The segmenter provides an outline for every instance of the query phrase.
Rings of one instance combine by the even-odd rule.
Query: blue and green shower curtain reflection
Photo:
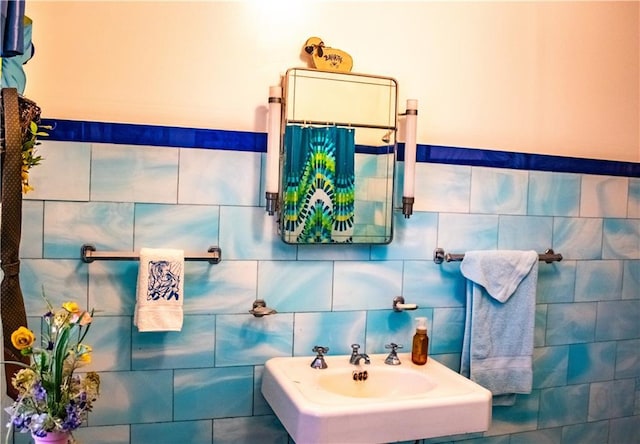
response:
[[[310,126],[288,125],[285,132],[285,162],[283,170],[284,192],[283,213],[283,239],[291,243],[352,243],[354,221],[354,169],[355,141],[353,129],[334,126],[315,127]]]

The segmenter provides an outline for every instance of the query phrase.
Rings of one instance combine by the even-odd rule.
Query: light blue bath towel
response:
[[[466,317],[460,373],[493,392],[493,405],[512,405],[515,401],[515,394],[530,393],[532,388],[532,363],[536,290],[538,271],[538,254],[534,251],[472,251],[466,252],[460,268],[462,273],[467,279],[467,296]]]

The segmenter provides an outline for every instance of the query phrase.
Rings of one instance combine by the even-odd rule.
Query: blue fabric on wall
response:
[[[24,50],[23,19],[24,19],[25,5],[24,0],[0,0],[0,26],[1,30],[0,35],[1,57],[12,57],[18,55],[23,54]]]
[[[0,86],[4,87],[15,87],[20,94],[24,93],[26,86],[26,75],[23,66],[33,57],[34,51],[34,47],[32,43],[32,21],[28,18],[24,16],[24,29],[23,36],[24,46],[23,53],[10,57],[4,57],[1,59],[2,67],[2,74]]]

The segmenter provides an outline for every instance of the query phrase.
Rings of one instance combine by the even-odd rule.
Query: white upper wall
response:
[[[25,95],[39,103],[46,118],[135,123],[266,132],[266,109],[269,85],[277,84],[287,68],[307,65],[300,52],[307,37],[318,35],[326,44],[349,52],[354,58],[354,72],[389,76],[398,79],[401,111],[407,98],[419,99],[418,143],[640,162],[640,2],[444,2],[264,0],[224,2],[210,1],[139,1],[119,2],[27,0],[27,13],[34,21],[35,57],[26,65],[27,85]]]

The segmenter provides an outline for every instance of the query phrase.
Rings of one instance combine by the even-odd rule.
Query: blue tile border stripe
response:
[[[266,134],[249,132],[160,126],[149,125],[50,119],[42,118],[42,125],[50,125],[55,128],[50,131],[49,140],[62,141],[104,143],[155,146],[187,148],[195,148],[261,152],[266,149]]]
[[[86,142],[209,149],[256,152],[266,152],[266,133],[212,129],[204,129],[148,125],[52,119],[42,119],[42,124],[55,126],[47,139],[57,141]],[[631,177],[640,177],[640,163],[579,158],[467,148],[430,145],[417,145],[417,162],[435,163],[529,170],[579,173]],[[360,147],[359,152],[370,152],[375,148],[384,148],[380,153],[386,151],[385,147]],[[403,161],[404,145],[398,144],[398,159]]]
[[[640,177],[640,163],[591,159],[537,154],[511,152],[464,148],[429,145],[418,145],[416,154],[418,162],[453,164],[460,165],[481,166],[527,170],[562,172],[606,175],[632,177]]]

